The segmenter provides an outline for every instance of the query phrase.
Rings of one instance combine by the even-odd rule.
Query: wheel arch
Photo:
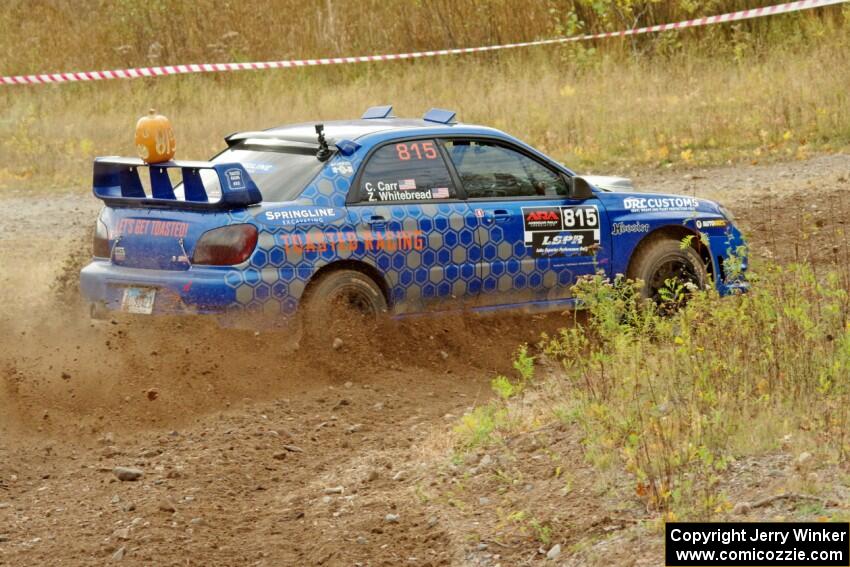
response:
[[[320,279],[330,273],[341,270],[350,270],[357,271],[367,276],[377,284],[385,298],[388,307],[392,307],[390,288],[386,280],[376,267],[362,261],[346,259],[332,262],[323,266],[312,275],[306,287],[301,299],[302,302],[308,299],[311,290]]]
[[[703,261],[707,271],[710,276],[714,276],[714,266],[708,246],[703,243],[698,232],[695,230],[683,225],[664,225],[653,230],[643,237],[634,248],[629,259],[626,277],[632,277],[635,269],[635,260],[640,257],[640,252],[655,242],[666,239],[680,241],[689,236],[694,236],[690,241],[690,246],[699,254]]]

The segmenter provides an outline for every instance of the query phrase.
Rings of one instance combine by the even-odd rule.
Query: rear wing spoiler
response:
[[[147,164],[137,158],[103,157],[94,159],[93,178],[93,194],[108,205],[143,207],[157,207],[202,210],[226,210],[240,208],[262,202],[262,196],[257,186],[243,166],[238,163],[217,163],[198,161],[171,161],[155,164]],[[201,178],[201,170],[212,170],[217,174],[221,192],[220,199],[211,200]],[[168,169],[180,169],[182,174],[183,198],[178,200],[168,173]],[[151,195],[146,194],[139,172],[146,167],[149,172]]]

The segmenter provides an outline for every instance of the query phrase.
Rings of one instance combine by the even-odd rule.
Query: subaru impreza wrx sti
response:
[[[447,309],[490,310],[518,308],[546,310],[575,306],[571,288],[578,278],[601,271],[612,277],[619,274],[644,281],[643,296],[658,299],[671,281],[702,287],[713,284],[722,295],[747,287],[741,276],[747,262],[737,255],[744,242],[728,213],[715,202],[687,196],[636,193],[626,179],[582,177],[525,143],[499,130],[455,122],[455,112],[433,109],[417,120],[392,117],[392,106],[370,108],[359,120],[299,124],[227,136],[227,148],[208,162],[173,161],[152,165],[130,158],[97,158],[94,163],[93,192],[105,204],[96,222],[92,262],[81,272],[81,290],[96,312],[115,310],[140,314],[207,314],[227,317],[251,312],[285,324],[298,313],[315,314],[324,306],[342,304],[366,313],[388,312],[400,316]]]

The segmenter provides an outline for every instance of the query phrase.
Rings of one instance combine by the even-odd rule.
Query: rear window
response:
[[[217,163],[237,162],[243,165],[259,188],[265,201],[287,201],[295,199],[320,171],[326,163],[317,160],[315,148],[300,148],[296,147],[241,143],[220,154],[213,161]]]
[[[215,156],[211,161],[215,163],[229,163],[238,162],[245,168],[258,187],[265,201],[275,202],[295,200],[305,188],[326,164],[316,159],[316,148],[291,146],[276,144],[254,143],[242,142]],[[201,170],[202,181],[212,202],[220,198],[220,188],[216,174],[211,170]],[[182,186],[177,186],[175,191],[181,199]]]

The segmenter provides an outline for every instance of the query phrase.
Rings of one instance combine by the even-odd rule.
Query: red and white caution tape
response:
[[[788,13],[844,3],[850,0],[799,0],[787,3],[666,24],[601,33],[509,44],[405,53],[313,59],[236,63],[213,63],[147,67],[113,70],[10,76],[0,76],[0,84],[6,85],[81,82],[163,76],[196,73],[272,69],[401,60],[484,52],[573,42],[615,37],[622,37],[717,24]]]

